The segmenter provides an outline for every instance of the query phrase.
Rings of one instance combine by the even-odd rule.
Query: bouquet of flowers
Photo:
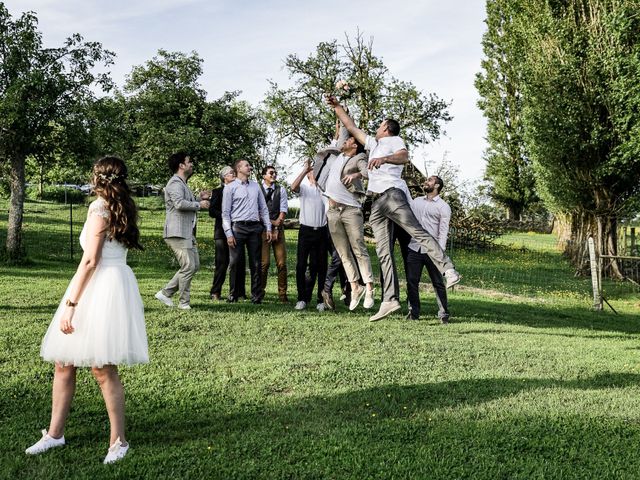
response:
[[[353,92],[351,88],[346,80],[340,80],[336,82],[334,92],[334,96],[340,100],[345,100],[351,97]]]

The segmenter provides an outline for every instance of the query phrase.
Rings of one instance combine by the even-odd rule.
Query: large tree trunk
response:
[[[589,236],[593,236],[597,255],[604,255],[617,256],[617,218],[613,216],[597,216],[593,212],[581,212],[557,215],[554,227],[554,232],[558,237],[558,241],[562,250],[575,266],[578,274],[587,274],[589,270],[587,243]],[[606,275],[618,279],[622,279],[623,275],[616,260],[608,259],[602,263]]]
[[[507,207],[507,216],[508,220],[519,221],[521,220],[522,213],[523,209],[521,205],[512,204]]]
[[[11,159],[10,184],[11,191],[8,221],[8,228],[6,244],[6,249],[8,260],[17,260],[21,258],[23,253],[22,246],[22,228],[24,208],[25,188],[25,157],[21,155],[14,155]]]

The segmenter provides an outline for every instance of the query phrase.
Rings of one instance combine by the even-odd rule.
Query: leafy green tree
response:
[[[530,159],[527,155],[524,134],[521,61],[525,53],[523,42],[514,30],[514,21],[522,12],[522,2],[515,0],[488,0],[486,5],[487,13],[487,30],[483,36],[482,44],[485,57],[481,62],[482,72],[476,75],[475,85],[482,99],[478,103],[487,119],[487,137],[488,147],[485,153],[486,167],[485,178],[492,184],[489,193],[493,200],[507,209],[509,218],[519,220],[524,210],[538,200],[535,190],[535,179]]]
[[[427,143],[439,137],[442,132],[442,125],[451,119],[447,111],[447,103],[432,94],[424,94],[409,82],[398,80],[391,75],[381,59],[373,54],[372,41],[366,43],[359,32],[354,39],[347,37],[344,44],[339,44],[336,40],[319,43],[315,52],[304,60],[293,54],[286,57],[285,66],[294,85],[285,89],[272,80],[265,100],[266,118],[278,136],[302,158],[310,157],[333,137],[335,126],[335,116],[326,106],[324,97],[328,93],[333,93],[337,82],[344,79],[349,85],[349,93],[337,92],[347,103],[358,124],[366,131],[374,131],[382,120],[387,117],[398,119],[402,127],[402,136],[409,146]]]
[[[11,259],[18,259],[22,253],[21,237],[25,191],[25,162],[30,155],[43,154],[43,148],[51,144],[46,141],[60,125],[80,125],[82,120],[77,116],[80,105],[85,105],[94,98],[94,87],[109,89],[111,82],[107,73],[95,74],[92,68],[98,64],[110,65],[113,55],[96,42],[84,42],[80,35],[72,35],[59,48],[45,48],[37,24],[37,17],[32,13],[25,13],[15,20],[4,5],[0,2],[0,162],[8,164],[11,194],[6,245],[7,256]]]
[[[534,165],[540,195],[551,210],[564,216],[574,260],[580,261],[588,235],[594,235],[599,251],[612,255],[617,253],[617,221],[620,216],[625,216],[640,185],[640,74],[640,0],[574,0],[538,2],[527,0],[518,20],[522,38],[526,43],[526,57],[523,63],[525,141]],[[616,264],[611,263],[612,273],[621,275]]]
[[[166,158],[178,149],[188,151],[198,163],[197,171],[214,181],[220,166],[231,162],[239,156],[255,160],[264,135],[256,119],[257,115],[247,103],[238,100],[239,92],[227,92],[217,100],[207,101],[205,92],[197,81],[202,73],[202,60],[196,52],[189,54],[159,50],[158,55],[144,65],[134,67],[125,84],[126,102],[126,116],[132,124],[133,140],[131,159],[133,176],[139,181],[161,183],[167,180]]]

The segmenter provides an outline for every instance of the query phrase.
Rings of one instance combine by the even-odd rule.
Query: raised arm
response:
[[[333,108],[337,117],[344,126],[345,126],[349,133],[355,137],[357,141],[364,146],[367,134],[362,130],[356,126],[354,122],[349,115],[334,96],[327,96],[327,104]]]
[[[291,190],[296,193],[300,192],[299,191],[300,185],[302,181],[303,181],[305,177],[312,169],[311,164],[309,160],[308,160],[306,161],[305,162],[304,167],[300,173],[292,183],[291,186]]]

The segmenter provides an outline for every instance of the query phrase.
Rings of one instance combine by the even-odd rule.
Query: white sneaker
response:
[[[43,437],[36,443],[25,450],[25,453],[29,455],[34,455],[42,453],[52,448],[61,446],[65,445],[65,440],[64,436],[56,439],[48,435],[47,430],[43,429],[41,432]]]
[[[306,302],[302,301],[298,301],[295,306],[295,310],[304,310],[306,307]]]
[[[178,309],[186,310],[190,310],[192,307],[188,304],[179,304],[178,307]]]
[[[351,311],[355,310],[366,293],[366,288],[361,286],[360,286],[359,290],[355,291],[352,292],[350,305],[349,306],[349,310]]]
[[[392,313],[397,311],[401,309],[400,303],[396,300],[392,300],[387,302],[383,301],[380,306],[379,311],[374,315],[369,318],[369,321],[372,322],[380,320],[384,318]]]
[[[112,446],[111,445],[105,458],[102,464],[108,464],[113,463],[123,458],[126,454],[129,448],[129,445],[124,446],[118,437]]]
[[[173,301],[168,297],[163,294],[162,291],[159,291],[153,296],[157,299],[166,305],[170,307],[173,307],[174,305]]]
[[[367,289],[365,295],[363,306],[366,310],[372,308],[375,302],[374,297],[375,291],[376,290],[372,289],[371,290]]]
[[[445,271],[444,275],[447,281],[447,288],[451,288],[452,287],[460,282],[462,277],[454,268]]]
[[[324,312],[326,308],[324,304],[325,303],[318,303],[316,307],[317,311],[320,312]]]

